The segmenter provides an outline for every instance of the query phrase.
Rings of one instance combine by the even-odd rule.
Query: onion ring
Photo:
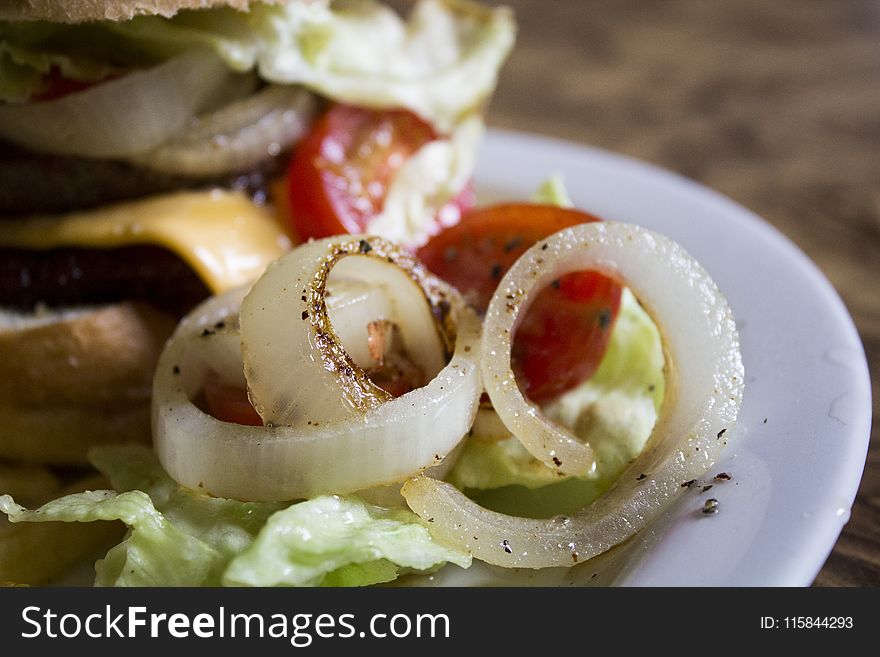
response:
[[[206,50],[192,50],[149,69],[130,73],[52,101],[21,104],[0,105],[0,137],[33,151],[98,158],[125,157],[152,149],[183,129],[191,118],[217,101],[218,94],[233,95],[234,87],[252,84],[252,77],[232,74],[219,57]]]
[[[286,264],[273,265],[248,294],[242,287],[210,299],[184,318],[160,357],[153,389],[154,444],[160,460],[170,476],[183,485],[214,495],[248,501],[278,501],[306,498],[328,493],[342,494],[404,480],[439,463],[454,450],[472,424],[481,391],[479,367],[480,322],[456,291],[426,273],[419,263],[377,238],[350,237],[311,243],[287,255],[288,262],[320,264],[323,277],[310,270],[307,296],[292,281],[270,275],[288,270]],[[398,397],[355,408],[342,403],[342,388],[337,386],[337,405],[350,411],[333,421],[300,421],[297,426],[250,427],[220,421],[199,409],[194,403],[212,366],[204,356],[230,343],[227,339],[213,341],[210,348],[199,347],[198,341],[210,336],[218,325],[232,326],[240,312],[242,350],[253,368],[264,350],[274,354],[276,349],[252,338],[253,323],[280,321],[274,313],[284,306],[282,289],[272,289],[277,282],[291,291],[290,300],[304,304],[314,311],[325,307],[323,291],[327,273],[335,260],[349,254],[362,254],[362,242],[371,246],[372,261],[390,257],[413,267],[406,274],[420,280],[419,292],[436,303],[441,315],[436,321],[455,342],[452,358],[427,385]],[[296,363],[286,363],[298,373],[326,362],[326,350],[352,371],[342,373],[346,381],[358,379],[366,386],[368,378],[337,343],[325,312],[307,323],[298,314],[287,322],[288,339],[300,325],[311,340]],[[260,299],[264,291],[276,301],[263,313]],[[301,383],[307,375],[293,378],[306,394],[314,388]]]
[[[310,242],[271,264],[243,301],[240,316],[245,370],[251,402],[266,424],[305,427],[352,418],[371,408],[376,408],[390,399],[389,394],[375,385],[344,348],[327,314],[326,285],[331,271],[393,290],[392,316],[384,317],[404,328],[403,337],[407,351],[423,372],[431,376],[443,369],[445,349],[452,344],[454,332],[443,315],[457,293],[434,277],[410,254],[377,237],[341,236]]]
[[[509,368],[509,344],[516,315],[523,312],[532,296],[550,281],[567,272],[594,269],[627,283],[658,324],[666,353],[668,385],[660,416],[645,449],[606,494],[571,517],[540,520],[513,517],[484,509],[447,484],[424,477],[413,478],[401,490],[411,509],[430,522],[430,529],[437,539],[468,550],[478,559],[501,566],[536,568],[571,565],[590,558],[623,541],[644,526],[682,490],[682,483],[701,476],[716,460],[726,441],[723,436],[735,424],[742,398],[744,377],[737,330],[728,303],[705,270],[675,242],[647,230],[621,223],[593,223],[566,229],[533,246],[506,274],[490,306],[485,327],[483,370],[494,405],[505,422],[513,414],[529,414],[528,423],[520,422],[508,427],[536,456],[562,452],[559,430],[547,431],[548,422],[521,397]],[[524,440],[523,432],[535,431],[537,425],[539,433]],[[505,318],[507,302],[514,306]]]
[[[265,160],[291,148],[303,135],[309,126],[317,104],[316,97],[301,87],[271,85],[243,99],[238,99],[211,113],[192,119],[190,127],[148,152],[131,157],[129,161],[144,167],[167,173],[191,176],[209,176],[247,170]]]

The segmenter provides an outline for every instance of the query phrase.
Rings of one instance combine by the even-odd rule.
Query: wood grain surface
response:
[[[880,3],[870,0],[678,0],[661,2],[626,0],[507,0],[517,13],[520,32],[516,50],[505,69],[489,114],[489,124],[566,138],[634,156],[687,175],[735,199],[776,226],[814,260],[841,294],[859,329],[871,368],[875,417],[880,407],[880,110]],[[816,585],[880,586],[880,430],[875,422],[866,468],[852,516],[818,578]]]

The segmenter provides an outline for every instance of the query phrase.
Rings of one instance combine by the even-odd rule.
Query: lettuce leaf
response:
[[[434,542],[427,530],[410,511],[402,509],[385,509],[367,504],[359,499],[334,496],[323,496],[290,507],[273,515],[251,547],[232,561],[224,576],[224,583],[231,585],[272,586],[278,585],[309,586],[325,584],[364,585],[389,581],[397,578],[398,566],[420,571],[429,569],[445,562],[451,562],[465,568],[470,565],[470,557]]]
[[[117,491],[90,491],[59,498],[31,512],[16,504],[9,495],[0,496],[0,509],[13,522],[86,522],[121,519],[130,529],[125,539],[96,564],[96,586],[123,586],[316,585],[359,586],[394,580],[403,570],[423,570],[451,562],[467,568],[471,557],[435,543],[417,516],[406,510],[389,511],[354,498],[320,497],[296,504],[248,503],[212,497],[181,487],[169,478],[149,448],[128,445],[97,448],[91,453],[94,464],[109,478]]]
[[[283,6],[257,5],[247,14],[227,8],[181,12],[173,18],[139,17],[129,21],[65,25],[0,22],[0,101],[22,101],[40,88],[45,73],[54,65],[71,79],[94,80],[107,73],[100,68],[148,66],[193,47],[211,48],[235,71],[256,70],[269,82],[303,85],[333,100],[370,107],[407,107],[429,120],[442,132],[448,132],[458,120],[477,109],[494,89],[499,69],[514,43],[515,27],[511,13],[502,7],[493,9],[465,0],[421,0],[406,21],[376,0],[345,0],[309,2],[292,0]]]
[[[514,437],[493,444],[471,437],[448,479],[453,485],[465,491],[483,505],[502,512],[535,517],[548,517],[558,513],[571,513],[597,498],[641,451],[650,435],[664,394],[664,360],[661,341],[657,328],[630,291],[625,289],[618,318],[602,363],[590,379],[546,408],[546,414],[589,441],[595,449],[597,464],[595,471],[582,477],[560,479],[559,475],[532,457]]]
[[[569,196],[562,177],[560,174],[554,174],[545,181],[536,191],[532,196],[532,201],[536,203],[559,206],[558,207],[570,208],[574,207],[574,203]]]
[[[431,228],[436,229],[436,219],[445,205],[458,196],[472,179],[476,163],[477,148],[485,130],[482,119],[474,114],[457,126],[449,138],[430,141],[413,154],[393,175],[381,213],[368,223],[368,232],[412,247],[424,245],[431,236]]]

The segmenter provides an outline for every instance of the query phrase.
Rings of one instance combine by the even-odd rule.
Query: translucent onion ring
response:
[[[207,176],[246,170],[265,160],[291,148],[303,135],[310,125],[317,106],[317,99],[302,87],[271,85],[242,99],[237,99],[214,112],[197,117],[190,126],[154,149],[128,159],[136,164],[162,172],[195,176]]]
[[[197,346],[219,324],[232,326],[246,292],[239,288],[206,301],[183,320],[162,353],[154,380],[153,407],[154,446],[165,469],[179,483],[214,495],[248,501],[274,501],[306,498],[325,493],[341,494],[401,481],[440,463],[456,447],[473,422],[481,391],[479,368],[480,322],[455,291],[427,275],[426,283],[449,304],[442,320],[455,333],[453,357],[426,386],[360,411],[342,421],[296,428],[287,426],[251,427],[223,422],[202,411],[192,402],[200,391],[211,366],[203,356],[223,344],[218,342],[208,350]],[[316,351],[305,356],[320,360]]]
[[[377,408],[390,399],[389,394],[375,385],[344,348],[327,314],[326,287],[330,272],[334,270],[348,277],[387,287],[393,300],[394,313],[388,319],[401,327],[405,347],[416,364],[429,376],[439,372],[445,364],[444,354],[453,343],[454,327],[448,322],[447,311],[459,296],[452,288],[429,274],[423,265],[410,254],[380,238],[348,235],[313,241],[303,245],[270,265],[242,303],[240,318],[245,373],[251,402],[266,424],[291,426],[304,428],[357,417],[368,409]]]
[[[192,118],[218,100],[218,95],[235,95],[236,87],[251,86],[251,77],[232,74],[219,57],[206,50],[192,50],[146,70],[133,72],[52,101],[18,104],[0,105],[0,137],[33,151],[101,158],[125,157],[152,149],[183,129]]]
[[[524,399],[516,403],[516,384],[509,370],[509,333],[513,328],[513,319],[498,312],[500,302],[527,305],[529,296],[559,276],[572,271],[595,269],[627,283],[659,326],[666,353],[668,386],[660,416],[645,450],[602,498],[570,517],[539,520],[514,517],[486,510],[446,483],[422,477],[411,479],[401,490],[410,507],[426,521],[437,539],[471,551],[476,558],[500,566],[536,568],[571,565],[590,558],[623,541],[644,526],[683,489],[681,484],[704,474],[718,457],[737,418],[743,392],[743,368],[737,331],[730,308],[710,276],[683,248],[667,238],[638,227],[616,223],[595,223],[566,229],[529,249],[506,275],[492,303],[485,327],[483,370],[496,408],[505,415],[531,412]],[[553,450],[553,433],[538,436]],[[521,441],[523,425],[510,427]]]

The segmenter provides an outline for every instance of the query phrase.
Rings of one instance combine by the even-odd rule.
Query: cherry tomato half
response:
[[[203,390],[207,413],[221,421],[251,426],[263,426],[263,421],[251,404],[245,390],[224,383],[215,375],[207,376]]]
[[[381,213],[389,185],[395,173],[407,159],[427,143],[438,138],[432,127],[416,115],[406,110],[374,110],[334,104],[322,115],[295,150],[289,169],[289,206],[292,232],[301,240],[341,234],[364,232],[372,219]],[[473,207],[473,191],[468,189],[440,211],[445,226],[454,223],[461,214]],[[437,227],[428,227],[428,234],[439,233],[441,220],[438,216]],[[458,214],[451,221],[448,214]]]
[[[535,402],[544,403],[575,387],[592,375],[603,358],[619,307],[622,288],[613,280],[596,272],[574,272],[560,278],[536,296],[516,332],[512,349],[512,367],[522,391]],[[440,233],[419,250],[418,255],[432,272],[457,287],[478,311],[484,312],[501,278],[522,253],[538,241],[567,227],[600,220],[594,216],[575,210],[535,204],[508,204],[487,207],[466,215],[459,224]]]
[[[58,68],[53,67],[44,78],[41,90],[31,96],[30,102],[42,102],[56,100],[71,94],[86,90],[103,82],[118,77],[121,73],[111,74],[100,80],[92,81],[83,81],[70,79],[64,77]]]

